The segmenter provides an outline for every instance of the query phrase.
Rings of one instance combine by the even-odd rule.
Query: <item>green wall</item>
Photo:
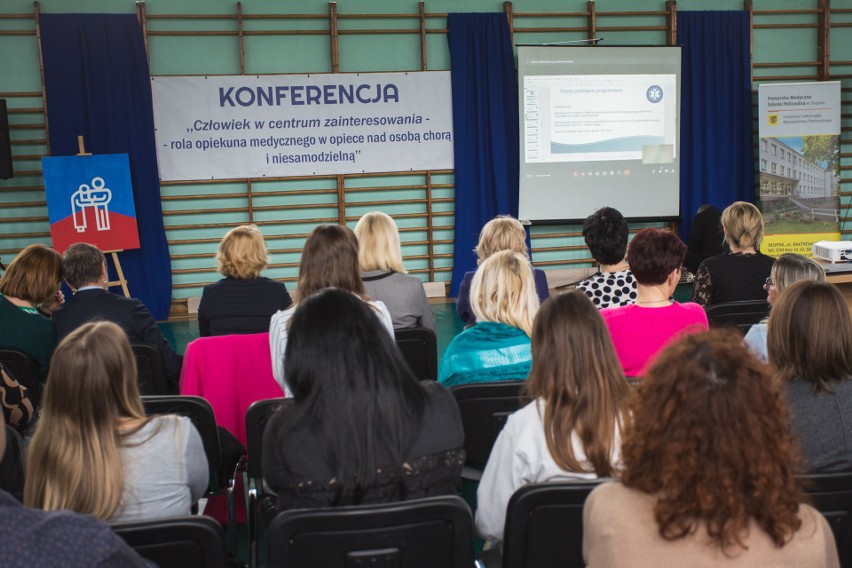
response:
[[[22,0],[1,0],[0,11],[0,90],[8,99],[13,140],[32,142],[13,145],[15,160],[16,179],[0,182],[0,205],[14,203],[15,207],[0,209],[0,255],[6,263],[18,249],[34,241],[49,242],[39,159],[45,153],[40,74],[33,18],[9,18],[15,14],[33,15],[33,3]],[[235,15],[237,2],[218,0],[149,0],[146,4],[151,74],[160,75],[187,74],[240,74],[240,52],[235,19],[156,19],[159,14]],[[165,185],[162,189],[167,233],[171,243],[176,298],[199,296],[201,284],[215,280],[213,253],[225,227],[197,227],[202,224],[235,225],[249,220],[246,212],[212,212],[204,210],[246,206],[245,181],[200,185]],[[332,71],[327,18],[262,20],[249,17],[258,14],[328,14],[329,3],[321,0],[245,0],[242,5],[246,73],[311,73]],[[336,5],[339,21],[339,64],[341,72],[420,70],[420,39],[418,33],[358,34],[358,30],[418,30],[418,2],[391,0],[340,0]],[[334,179],[253,182],[254,206],[270,208],[256,212],[254,220],[261,223],[272,254],[269,276],[291,280],[296,276],[300,245],[313,223],[301,221],[310,218],[338,218]],[[816,14],[763,15],[755,14],[755,24],[789,23],[797,28],[755,28],[753,49],[755,63],[814,62],[817,58]],[[564,41],[586,37],[585,31],[534,31],[554,27],[586,27],[586,17],[523,17],[523,12],[560,13],[585,11],[587,2],[576,0],[520,0],[513,3],[517,43]],[[357,202],[417,200],[423,197],[423,175],[347,178],[346,189],[377,188],[347,193],[347,218],[354,218],[376,206],[359,206]],[[554,268],[573,266],[589,259],[577,226],[533,227],[533,261]],[[434,231],[435,281],[447,281],[450,275],[454,216],[453,191],[452,173],[433,175],[435,206]],[[407,268],[428,280],[425,205],[402,203],[382,208],[400,219]],[[601,0],[596,3],[597,12],[642,11],[648,15],[599,17],[597,26],[666,26],[663,0]],[[41,13],[76,12],[136,12],[135,2],[123,0],[42,0]],[[832,76],[852,76],[852,28],[838,26],[831,31]],[[490,0],[431,0],[424,5],[428,14],[462,11],[494,12],[503,10],[502,2]],[[667,37],[664,29],[634,31],[610,30],[601,33],[607,44],[663,45]],[[425,46],[429,70],[448,69],[449,59],[445,33],[428,33]],[[680,0],[677,10],[743,9],[743,2],[731,0]],[[756,0],[756,11],[817,8],[816,0]],[[817,75],[813,64],[794,67],[755,69],[755,77]],[[254,31],[274,29],[303,32],[322,31],[321,35],[251,35]],[[447,26],[444,16],[427,18],[427,29],[440,30]],[[224,32],[232,35],[156,35],[176,31]],[[852,14],[832,13],[832,24],[852,23]],[[354,14],[387,14],[397,14],[399,18],[346,18]],[[309,209],[277,210],[293,203],[312,203]],[[832,8],[852,8],[852,0],[833,0]],[[193,194],[222,196],[202,201],[184,199]],[[288,191],[329,190],[325,193],[287,195]],[[13,96],[9,93],[33,93],[37,96]],[[392,192],[379,189],[388,186],[399,187]],[[850,112],[845,112],[844,126],[848,125]],[[850,168],[848,156],[842,163]]]

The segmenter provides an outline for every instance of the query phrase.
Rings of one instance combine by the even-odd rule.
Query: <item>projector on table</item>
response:
[[[829,261],[833,263],[838,262],[848,262],[852,261],[852,241],[820,241],[812,244],[812,253],[814,257],[820,258]]]

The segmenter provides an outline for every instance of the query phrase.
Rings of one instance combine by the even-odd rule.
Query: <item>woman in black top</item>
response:
[[[462,426],[456,402],[450,392],[432,381],[418,383],[381,322],[369,305],[350,292],[328,288],[301,301],[292,317],[285,357],[288,379],[296,404],[272,418],[264,433],[262,474],[267,485],[278,494],[281,508],[333,506],[394,501],[455,493],[464,459]]]
[[[766,299],[764,285],[775,259],[759,252],[759,246],[762,239],[764,226],[760,211],[751,203],[740,201],[733,203],[724,210],[721,218],[725,239],[731,251],[704,260],[699,266],[695,278],[692,301],[705,306],[727,302]]]
[[[291,299],[283,283],[260,276],[261,271],[268,266],[268,258],[264,238],[255,225],[242,225],[228,231],[221,241],[216,258],[219,272],[226,278],[204,287],[198,310],[199,331],[202,337],[235,334],[268,333],[271,316],[276,312],[289,306]]]

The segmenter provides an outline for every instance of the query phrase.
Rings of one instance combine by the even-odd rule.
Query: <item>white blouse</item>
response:
[[[284,355],[286,351],[289,321],[295,311],[296,305],[287,309],[278,311],[271,317],[270,326],[270,342],[271,360],[273,376],[284,392],[285,397],[292,397],[292,393],[284,378]],[[393,325],[391,315],[384,303],[380,301],[369,301],[368,303],[376,310],[377,314],[393,339],[394,337]]]
[[[508,503],[515,491],[525,485],[536,482],[594,480],[598,478],[594,472],[586,473],[565,471],[556,464],[547,446],[543,421],[544,401],[539,399],[511,415],[495,443],[479,484],[477,494],[476,530],[484,540],[502,541]],[[582,443],[576,433],[572,437],[574,455],[583,466],[593,469],[586,459]],[[614,449],[611,461],[620,470],[621,446],[620,432],[616,429]]]

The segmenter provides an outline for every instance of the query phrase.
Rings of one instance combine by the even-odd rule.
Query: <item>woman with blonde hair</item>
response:
[[[772,310],[768,324],[767,348],[769,362],[783,383],[791,410],[793,424],[810,472],[852,471],[852,428],[847,417],[852,416],[852,319],[842,293],[831,283],[802,280],[791,285],[780,295]]]
[[[359,243],[359,266],[366,293],[373,299],[384,301],[392,317],[394,329],[402,329],[414,327],[424,327],[436,332],[435,322],[421,280],[407,274],[403,264],[399,232],[396,224],[392,218],[384,213],[376,211],[364,214],[356,225],[354,231]]]
[[[764,287],[767,293],[767,301],[771,306],[775,304],[780,293],[790,285],[801,280],[824,282],[826,278],[824,269],[814,260],[794,253],[784,253],[779,256],[773,265]],[[745,337],[744,341],[762,360],[767,361],[767,318],[751,327]]]
[[[284,284],[259,275],[268,265],[267,247],[262,234],[255,225],[240,225],[228,231],[220,243],[216,257],[218,270],[225,278],[204,287],[198,309],[199,332],[202,337],[235,334],[263,333],[268,330],[271,316],[277,311],[288,307],[292,302]]]
[[[725,240],[731,250],[706,259],[699,265],[695,278],[692,301],[704,306],[720,303],[751,300],[761,300],[764,296],[764,283],[770,272],[774,259],[759,252],[759,247],[763,237],[764,226],[761,212],[752,204],[741,200],[733,203],[723,211],[721,219]]]
[[[526,256],[521,253],[509,251],[501,251],[490,256],[481,264],[474,277],[471,289],[471,306],[476,317],[476,324],[455,337],[444,352],[439,371],[439,382],[448,385],[464,383],[506,380],[521,380],[527,377],[531,363],[530,336],[532,332],[532,323],[539,306],[539,300],[535,290],[532,269]]]
[[[778,381],[771,380],[766,367],[749,352],[736,331],[714,330],[684,337],[664,350],[650,368],[636,399],[622,447],[623,470],[619,481],[606,483],[594,489],[585,502],[583,524],[583,554],[588,568],[687,566],[696,568],[756,566],[830,568],[840,567],[831,528],[821,514],[808,505],[796,481],[798,450],[788,419],[788,411]]]
[[[393,328],[391,316],[383,301],[370,301],[360,276],[358,260],[358,242],[352,230],[345,226],[335,225],[319,225],[312,230],[305,241],[301,257],[297,287],[293,304],[285,310],[279,311],[272,316],[269,328],[272,371],[275,379],[287,396],[292,394],[286,380],[284,361],[288,336],[289,322],[299,303],[305,299],[325,288],[332,287],[341,289],[353,294],[370,305],[374,314],[379,318],[387,331],[393,338]]]
[[[535,401],[510,416],[494,445],[478,488],[476,522],[478,532],[485,539],[502,541],[508,502],[516,490],[529,483],[562,480],[579,480],[614,476],[620,459],[620,437],[625,425],[630,388],[624,378],[605,325],[595,305],[582,291],[575,290],[552,296],[543,303],[535,318],[532,337],[532,366],[525,390]]]
[[[200,436],[188,418],[171,415],[146,417],[137,386],[136,362],[127,337],[119,326],[110,322],[86,323],[66,337],[55,350],[42,404],[42,414],[28,451],[24,499],[26,505],[47,510],[69,509],[112,521],[134,520],[189,514],[192,504],[202,496],[208,484],[208,466]]]
[[[0,348],[20,351],[36,361],[41,381],[47,376],[50,357],[56,345],[56,331],[48,316],[61,306],[64,301],[59,285],[62,277],[62,257],[58,252],[42,244],[33,244],[23,249],[6,268],[0,280]]]
[[[522,224],[517,220],[507,215],[501,215],[488,222],[481,231],[478,244],[475,250],[477,257],[477,265],[481,265],[484,261],[496,252],[505,251],[517,252],[526,256],[529,263],[529,256],[526,241],[526,232]],[[471,308],[471,284],[476,271],[467,271],[465,275],[459,289],[456,305],[457,314],[465,324],[473,324],[477,319]],[[547,279],[543,270],[533,269],[535,290],[540,302],[544,301],[549,295]]]

